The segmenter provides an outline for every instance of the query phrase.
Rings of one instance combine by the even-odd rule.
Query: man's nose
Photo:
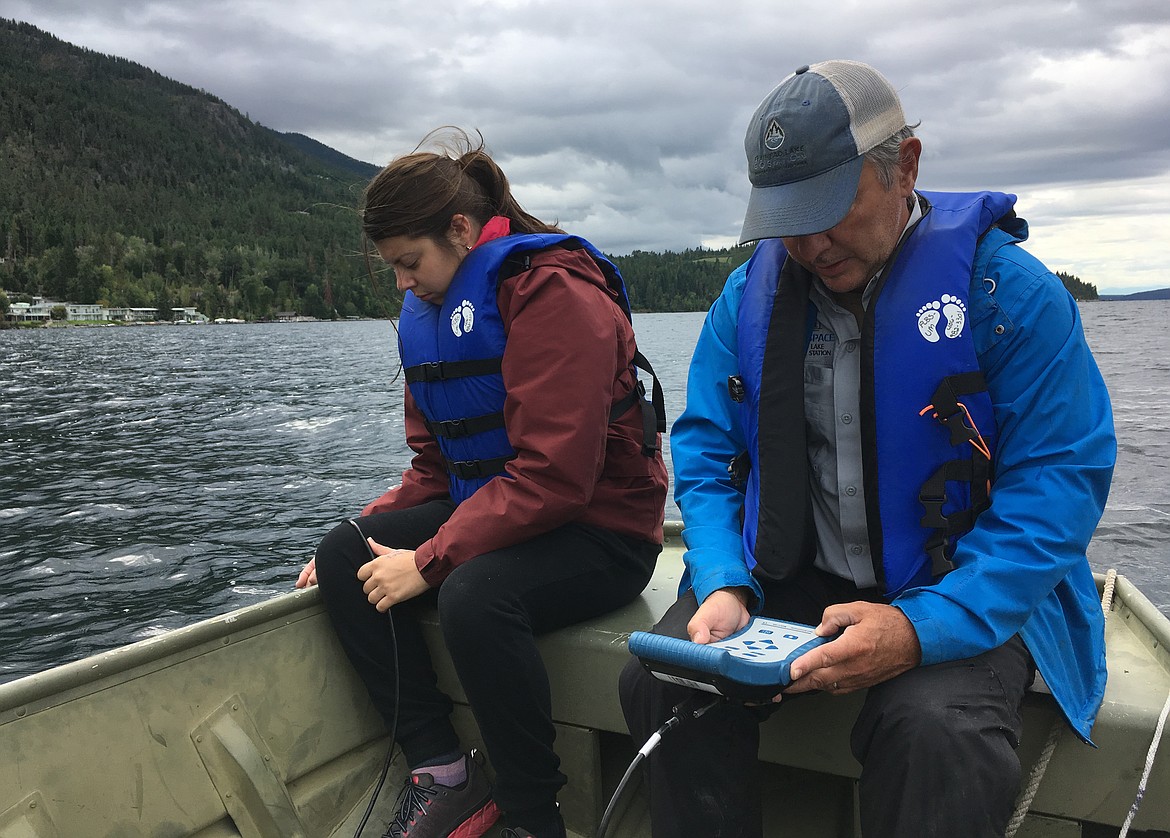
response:
[[[816,257],[827,250],[830,246],[829,230],[821,232],[785,239],[787,249],[803,261],[815,261]]]

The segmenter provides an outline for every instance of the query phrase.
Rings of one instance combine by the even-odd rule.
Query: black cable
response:
[[[682,723],[684,716],[694,719],[698,719],[713,707],[725,700],[722,696],[709,700],[704,706],[698,706],[708,695],[696,691],[693,695],[672,709],[673,715],[657,730],[645,742],[627,768],[607,806],[601,820],[595,838],[605,838],[614,811],[637,767],[660,743],[665,733]]]
[[[399,693],[400,684],[396,637],[394,630],[394,623],[391,610],[387,610],[386,615],[389,621],[394,667],[394,713],[390,733],[390,745],[376,785],[371,796],[370,801],[353,837],[360,838],[363,831],[372,813],[389,772],[391,766],[396,745],[396,732],[398,717]],[[377,558],[363,532],[355,519],[347,519],[348,523],[356,530],[371,559]]]

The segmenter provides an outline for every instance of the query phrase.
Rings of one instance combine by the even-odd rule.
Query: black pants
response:
[[[919,667],[869,689],[851,736],[852,753],[861,764],[860,801],[862,830],[866,838],[983,838],[1004,835],[1021,779],[1016,749],[1021,731],[1020,702],[1035,673],[1031,658],[1018,635],[1000,647],[970,659]],[[762,835],[761,793],[757,764],[760,721],[769,711],[726,702],[696,720],[688,720],[665,735],[647,761],[654,838],[754,838]],[[827,604],[877,597],[838,578],[812,569],[794,581],[765,586],[765,616],[816,625]],[[633,658],[622,672],[619,689],[627,724],[639,745],[671,716],[671,709],[692,691],[654,679]],[[669,608],[655,631],[686,638],[686,625],[698,606],[690,591]],[[784,701],[774,711],[784,713]]]
[[[437,605],[444,641],[477,722],[497,777],[494,799],[506,813],[550,806],[565,780],[553,749],[554,733],[548,677],[534,640],[536,635],[605,613],[637,598],[650,578],[661,546],[628,538],[599,528],[570,524],[512,547],[482,555],[458,567],[437,590],[391,608],[393,622],[370,605],[355,572],[370,556],[355,527],[344,522],[324,537],[315,554],[320,591],[341,644],[389,727],[394,720],[397,685],[397,739],[411,767],[461,747],[449,719],[452,702],[439,688],[418,619],[420,608]],[[356,520],[364,535],[392,548],[414,549],[433,535],[455,510],[451,501],[439,501],[406,510],[374,514]]]

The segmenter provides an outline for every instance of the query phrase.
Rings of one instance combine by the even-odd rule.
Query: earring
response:
[[[473,248],[472,247],[471,245],[465,245],[466,250],[469,251]]]

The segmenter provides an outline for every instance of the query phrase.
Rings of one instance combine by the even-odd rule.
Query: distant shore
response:
[[[353,317],[333,319],[304,318],[282,320],[268,319],[259,320],[227,319],[220,321],[196,322],[174,321],[0,321],[0,330],[69,328],[76,327],[131,327],[154,326],[207,327],[229,325],[263,325],[297,323],[320,323],[353,322],[394,318]]]
[[[397,318],[354,317],[323,319],[308,317],[298,317],[290,319],[272,319],[248,320],[236,318],[226,319],[222,318],[205,322],[177,321],[12,321],[0,320],[0,330],[84,327],[120,327],[165,326],[200,327],[230,325],[260,325],[282,323],[333,323],[391,319]],[[1096,300],[1077,300],[1077,303],[1170,301],[1170,288],[1124,295],[1100,295]],[[674,313],[670,312],[645,312],[636,310],[635,313]]]

